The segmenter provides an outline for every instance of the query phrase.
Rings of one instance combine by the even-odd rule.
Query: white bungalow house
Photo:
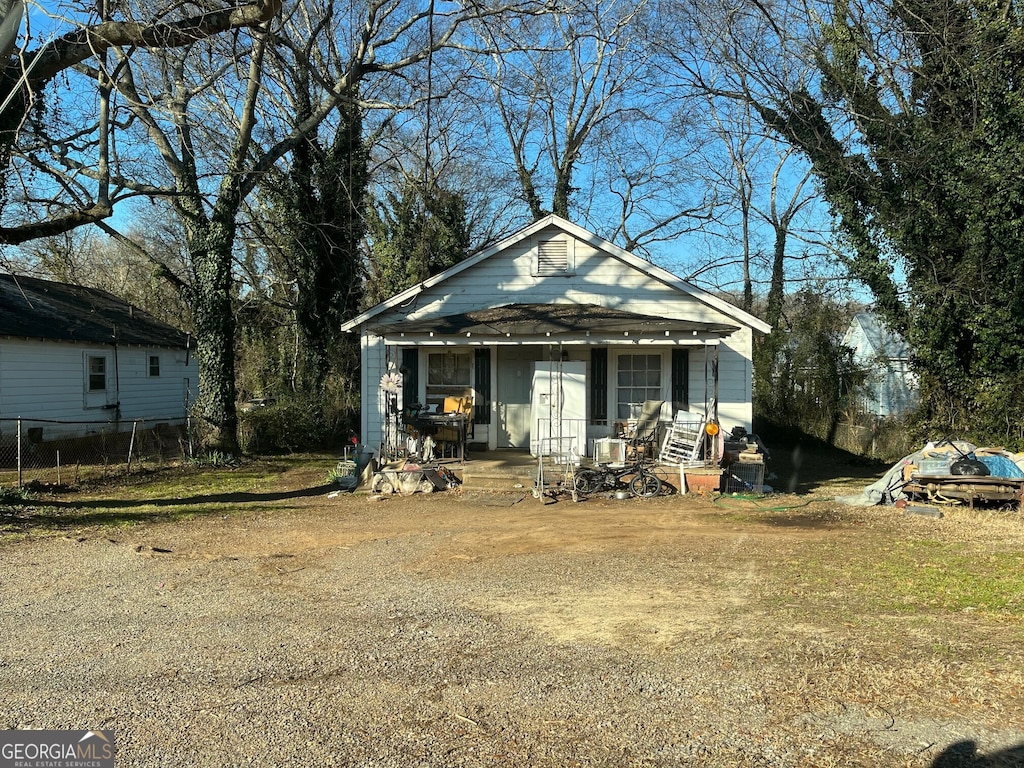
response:
[[[768,333],[771,327],[744,311],[572,223],[551,215],[366,311],[341,327],[361,335],[362,439],[371,447],[384,442],[396,408],[401,414],[411,402],[438,408],[459,400],[468,403],[471,447],[488,449],[529,448],[541,427],[538,411],[552,404],[538,395],[534,380],[542,370],[570,372],[560,398],[583,425],[579,434],[583,454],[592,450],[593,440],[612,435],[649,401],[664,401],[660,418],[672,421],[681,410],[715,418],[726,427],[751,427],[752,338],[755,332]],[[393,396],[383,391],[394,384],[388,374],[401,373],[401,390]]]
[[[0,434],[9,438],[18,420],[37,432],[36,439],[79,437],[122,430],[131,431],[133,420],[147,420],[148,426],[184,424],[188,408],[195,398],[198,384],[197,365],[186,334],[104,291],[34,278],[0,274]]]
[[[853,359],[856,364],[868,370],[869,374],[859,398],[859,407],[864,413],[882,417],[906,415],[916,407],[918,402],[916,378],[910,367],[910,354],[906,341],[886,328],[874,313],[862,312],[854,315],[844,336],[843,344],[853,349]]]

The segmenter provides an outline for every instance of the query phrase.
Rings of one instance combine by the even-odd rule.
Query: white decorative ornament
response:
[[[402,377],[400,373],[394,372],[390,372],[383,375],[380,382],[380,387],[381,391],[391,394],[398,394],[402,387]]]

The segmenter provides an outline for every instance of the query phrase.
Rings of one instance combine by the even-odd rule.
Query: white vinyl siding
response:
[[[0,339],[0,357],[4,361],[0,373],[0,417],[90,422],[115,420],[119,412],[113,406],[119,403],[122,422],[138,419],[182,423],[185,419],[187,404],[195,400],[198,377],[196,360],[183,349],[168,349],[157,352],[135,347],[99,348],[65,342]],[[105,389],[89,390],[90,383],[99,386],[98,369],[90,376],[89,357],[104,359]],[[71,435],[77,430],[83,434],[95,431],[95,427],[85,424],[47,427],[47,431],[60,429]],[[149,355],[158,354],[161,359],[161,376],[149,377]]]
[[[451,315],[518,303],[556,303],[593,304],[656,317],[683,318],[703,323],[722,323],[741,327],[719,343],[718,403],[720,419],[727,429],[737,424],[751,429],[751,361],[753,332],[749,325],[699,297],[684,292],[585,240],[578,240],[555,225],[519,241],[418,294],[414,302],[386,310],[367,324],[372,327]],[[666,344],[638,348],[632,336],[621,340],[625,347],[612,338],[600,343],[609,347],[608,418],[615,418],[617,404],[615,352],[662,355],[661,393],[668,399],[670,349],[677,344],[689,344],[689,375],[690,411],[701,412],[715,396],[709,361],[714,349],[695,338],[666,339]],[[363,439],[373,445],[379,438],[379,418],[372,404],[376,402],[379,380],[388,360],[383,341],[364,326]],[[566,242],[566,262],[572,273],[539,274],[539,243]],[[545,343],[545,339],[536,337],[522,342]],[[478,343],[475,338],[466,338],[466,344]],[[421,387],[426,380],[421,372]]]

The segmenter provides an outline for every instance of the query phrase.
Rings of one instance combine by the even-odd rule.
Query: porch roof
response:
[[[739,326],[645,315],[615,309],[593,304],[514,304],[445,316],[410,320],[373,327],[375,333],[384,336],[400,333],[433,333],[441,335],[516,336],[571,334],[593,331],[612,333],[635,332],[699,332],[724,338],[739,330]]]

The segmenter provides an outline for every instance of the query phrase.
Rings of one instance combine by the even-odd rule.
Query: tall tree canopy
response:
[[[466,222],[466,205],[463,196],[434,184],[426,187],[422,181],[408,180],[398,194],[387,192],[385,200],[369,211],[368,228],[371,241],[369,291],[369,303],[377,303],[452,266],[465,258],[469,250],[469,238]]]
[[[1021,74],[1024,70],[1024,19],[1015,3],[990,3],[979,0],[896,0],[858,4],[855,0],[836,0],[811,56],[821,82],[817,92],[804,82],[775,92],[772,100],[748,91],[766,123],[807,154],[848,246],[850,274],[872,288],[878,308],[893,328],[908,334],[914,348],[928,417],[933,428],[995,439],[1021,438],[1019,414],[1024,406],[1024,181],[1019,171],[1024,150],[1024,109]]]
[[[396,108],[419,98],[403,74],[428,64],[434,52],[448,46],[462,25],[485,16],[529,12],[530,1],[465,8],[448,4],[424,7],[412,2],[383,0],[343,3],[301,0],[279,22],[227,40],[212,39],[154,57],[129,57],[127,52],[113,48],[110,65],[96,73],[98,83],[110,85],[113,104],[152,148],[135,159],[120,155],[121,167],[137,169],[138,176],[120,182],[138,194],[168,197],[181,224],[191,264],[187,279],[178,282],[192,307],[201,392],[193,413],[204,428],[203,445],[234,454],[238,450],[234,342],[237,321],[234,317],[236,233],[244,202],[273,170],[284,167],[308,146],[307,140],[348,109]],[[308,71],[308,103],[297,111],[305,116],[298,123],[286,116],[296,105],[290,98],[280,64]],[[344,134],[336,134],[339,153],[351,151]]]

